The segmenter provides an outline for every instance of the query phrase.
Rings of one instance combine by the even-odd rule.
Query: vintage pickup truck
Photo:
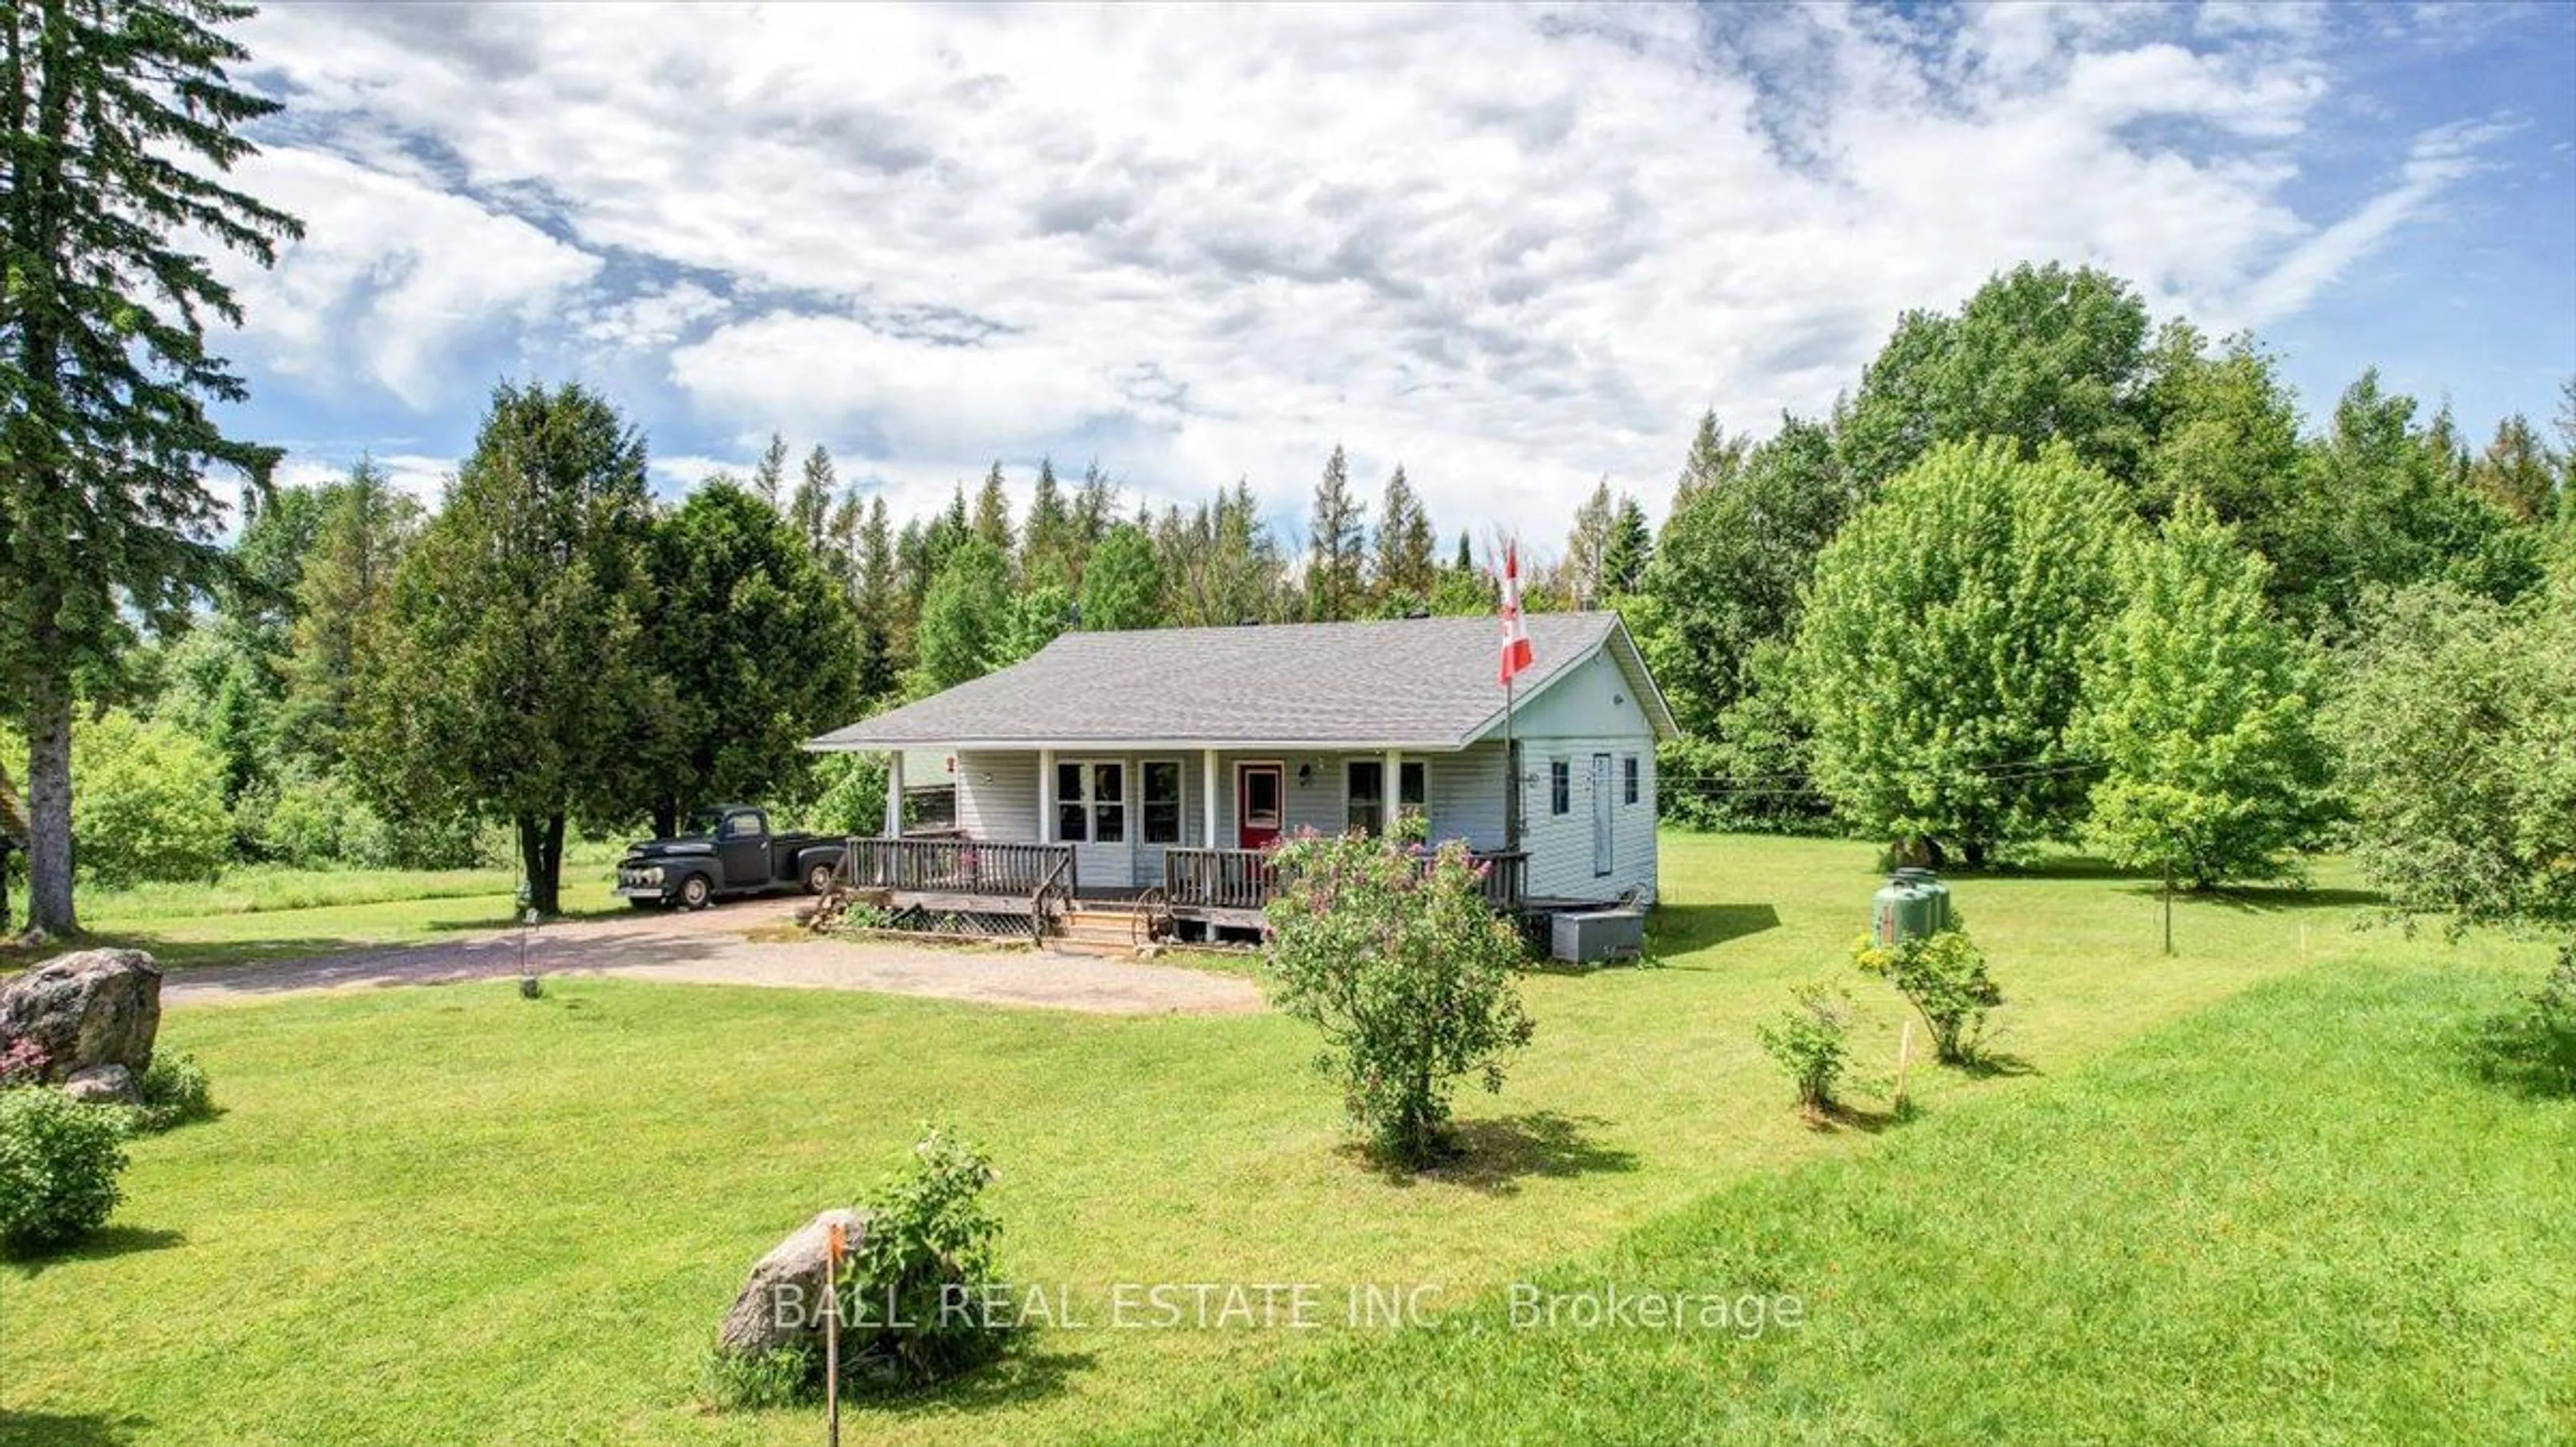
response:
[[[765,812],[753,806],[724,805],[692,813],[678,837],[636,843],[620,862],[615,894],[639,908],[669,907],[704,908],[720,897],[798,888],[812,894],[826,893],[843,861],[844,843],[826,836],[803,833],[771,834]]]

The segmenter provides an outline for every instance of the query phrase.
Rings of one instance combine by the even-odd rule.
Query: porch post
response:
[[[1210,849],[1218,847],[1217,836],[1219,814],[1218,799],[1218,785],[1219,773],[1216,749],[1203,749],[1202,790],[1203,835],[1200,847]]]
[[[896,749],[888,752],[887,790],[883,836],[889,839],[903,838],[904,758],[902,750]]]
[[[1056,825],[1054,750],[1041,748],[1038,753],[1038,843],[1049,844],[1055,843]]]
[[[1400,789],[1402,754],[1400,750],[1389,749],[1385,754],[1382,766],[1381,805],[1384,836],[1390,838],[1395,836],[1401,808]]]

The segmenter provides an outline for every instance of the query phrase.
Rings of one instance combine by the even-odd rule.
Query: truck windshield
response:
[[[721,816],[713,811],[697,811],[687,816],[681,833],[685,836],[699,836],[712,837],[718,832]]]

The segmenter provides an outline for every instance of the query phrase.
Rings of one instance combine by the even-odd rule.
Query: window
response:
[[[1641,790],[1641,767],[1639,755],[1628,755],[1623,757],[1623,799],[1625,804],[1632,805],[1639,803]]]
[[[1141,764],[1142,806],[1142,840],[1148,844],[1179,844],[1182,840],[1182,771],[1178,761],[1148,761]]]
[[[729,840],[756,837],[766,833],[765,821],[762,815],[755,811],[744,811],[726,817],[723,826],[722,837]]]
[[[1376,759],[1353,759],[1346,766],[1346,828],[1375,834],[1385,832],[1383,761]],[[1427,764],[1414,759],[1400,763],[1397,806],[1400,814],[1422,815],[1427,807]]]
[[[1562,758],[1550,761],[1550,813],[1554,816],[1562,816],[1570,813],[1570,763]]]
[[[1065,842],[1117,843],[1125,840],[1124,764],[1113,762],[1067,762],[1057,764],[1058,840]]]

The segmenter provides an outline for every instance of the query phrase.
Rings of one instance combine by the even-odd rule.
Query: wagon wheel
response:
[[[1162,887],[1147,887],[1136,898],[1136,907],[1132,915],[1131,938],[1139,946],[1171,936],[1173,923],[1167,893]]]

